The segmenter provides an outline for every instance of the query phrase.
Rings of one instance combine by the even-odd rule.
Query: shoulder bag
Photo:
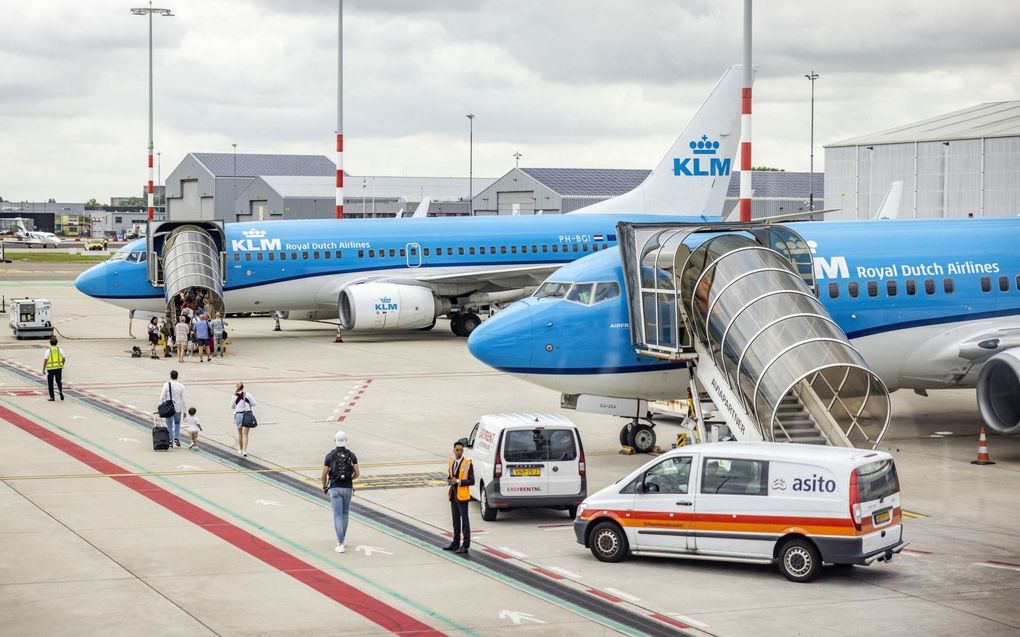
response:
[[[158,405],[157,410],[159,416],[165,418],[173,417],[176,413],[176,409],[172,399],[172,387],[170,383],[167,384],[168,392],[168,399],[162,402]]]

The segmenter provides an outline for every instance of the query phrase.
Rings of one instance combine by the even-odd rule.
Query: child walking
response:
[[[186,416],[184,425],[190,439],[189,449],[196,448],[198,439],[198,432],[203,429],[196,415],[197,411],[195,407],[190,407],[188,410],[188,415]]]

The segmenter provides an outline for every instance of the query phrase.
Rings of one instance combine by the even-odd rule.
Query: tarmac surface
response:
[[[472,504],[473,549],[467,558],[446,553],[450,516],[442,483],[451,446],[486,412],[559,411],[559,396],[483,367],[441,321],[432,332],[373,336],[345,334],[345,343],[333,344],[333,325],[285,321],[279,333],[268,318],[231,319],[229,355],[211,362],[131,359],[131,345],[145,348],[143,322],[135,321],[131,340],[125,311],[78,294],[69,277],[86,266],[62,265],[58,275],[23,265],[0,265],[0,295],[50,298],[66,357],[64,402],[47,402],[42,374],[43,341],[16,341],[7,329],[0,332],[0,620],[3,635],[322,635],[333,634],[560,635],[862,635],[1020,635],[1020,511],[1015,486],[1020,480],[1020,437],[989,436],[993,466],[974,466],[979,420],[972,391],[934,392],[927,398],[897,391],[892,428],[882,446],[896,457],[907,516],[904,533],[911,547],[889,564],[827,570],[812,584],[792,584],[770,566],[644,558],[603,565],[576,543],[565,511],[511,511],[486,524]],[[342,426],[363,467],[345,555],[336,554],[329,505],[317,485],[322,459]],[[159,392],[171,369],[178,369],[204,428],[198,449],[153,453],[149,432]],[[645,462],[647,457],[618,455],[618,419],[567,411],[584,437],[590,494]],[[255,396],[259,418],[246,459],[237,456],[229,400],[238,380]],[[672,439],[677,427],[666,421],[658,427],[660,445]]]

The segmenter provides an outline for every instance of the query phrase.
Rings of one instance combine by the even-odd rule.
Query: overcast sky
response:
[[[741,59],[741,0],[344,0],[344,121],[346,170],[355,175],[466,176],[468,169],[468,113],[475,113],[474,174],[496,178],[514,166],[513,152],[521,152],[521,166],[650,168],[660,159],[725,68]],[[754,162],[793,171],[809,169],[809,71],[816,70],[816,170],[824,168],[821,145],[984,102],[1020,99],[1020,3],[1003,0],[757,1],[754,13],[754,62],[760,68],[754,92]],[[146,179],[147,110],[146,19],[129,13],[133,0],[2,1],[0,9],[0,196],[10,200],[108,201],[110,196],[139,194]],[[257,153],[333,154],[336,119],[336,0],[157,0],[177,15],[155,19],[155,141],[164,177],[191,151]]]

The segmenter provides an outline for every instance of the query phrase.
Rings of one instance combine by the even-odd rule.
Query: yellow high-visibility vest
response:
[[[46,360],[45,367],[47,371],[59,369],[62,369],[64,365],[64,357],[61,355],[59,346],[51,346]]]

